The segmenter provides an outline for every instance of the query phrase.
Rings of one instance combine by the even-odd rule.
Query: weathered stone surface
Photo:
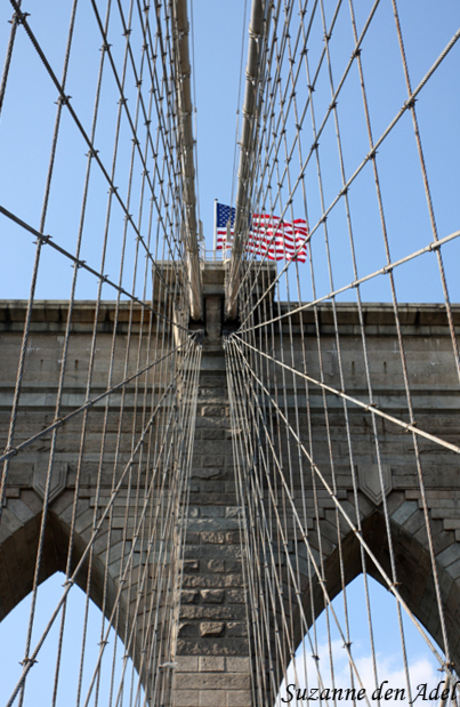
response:
[[[237,503],[234,478],[233,444],[243,429],[231,429],[224,356],[215,319],[212,347],[204,343],[195,442],[188,531],[186,539],[174,703],[178,707],[249,707],[251,675]],[[398,578],[406,602],[439,642],[440,636],[423,507],[411,436],[395,426],[377,419],[381,462],[392,483],[384,484]],[[457,444],[460,432],[458,381],[447,363],[453,357],[450,336],[446,336],[445,313],[436,307],[405,305],[400,310],[415,416],[419,427]],[[0,534],[0,619],[30,591],[37,548],[49,439],[43,439],[40,449],[25,450],[12,459]],[[419,440],[421,467],[440,585],[453,658],[460,663],[460,469],[456,456],[427,440]],[[25,439],[53,421],[62,332],[67,313],[66,303],[41,303],[34,312],[22,405],[17,428],[18,439]],[[96,511],[109,500],[118,441],[120,464],[129,460],[136,397],[134,387],[127,386],[123,430],[119,430],[120,395],[114,395],[107,420],[106,461],[101,473],[99,499],[95,492],[104,406],[90,410],[76,521],[76,553],[91,533]],[[317,525],[321,526],[324,572],[331,595],[341,590],[337,543],[340,534],[347,582],[360,571],[359,549],[342,518],[337,529],[334,502],[318,483],[314,492],[305,470],[302,499],[298,461],[293,458],[291,471],[299,516],[306,509],[310,543],[315,559],[319,560]],[[63,566],[72,514],[81,426],[75,419],[60,430],[56,466],[51,482],[49,524],[45,535],[42,580]],[[363,536],[380,563],[390,573],[388,549],[381,539],[386,537],[380,480],[370,483],[365,470],[376,470],[377,460],[369,414],[351,405],[348,409]],[[407,412],[400,362],[394,352],[397,341],[392,310],[385,305],[363,305],[374,397],[379,407],[405,419]],[[95,583],[92,598],[101,606],[104,569],[108,562],[108,607],[115,596],[122,558],[128,552],[139,508],[121,492],[113,505],[109,555],[107,551],[108,529],[104,528],[96,543]],[[8,424],[25,308],[19,303],[9,304],[0,313],[0,370],[4,386],[0,388],[0,427],[4,439]],[[67,411],[84,402],[93,312],[91,303],[76,304],[71,342],[69,376],[64,385],[63,410]],[[351,396],[367,399],[360,325],[356,305],[337,304],[345,389]],[[300,436],[306,441],[312,428],[316,464],[322,469],[330,470],[329,449],[321,392],[312,388],[308,396],[288,383],[284,392],[289,415],[298,403]],[[342,400],[327,395],[338,500],[353,522],[357,520]],[[319,376],[315,318],[309,309],[293,319],[293,366],[300,365],[305,354],[310,375]],[[317,308],[326,381],[337,388],[340,383],[333,318],[329,304]],[[106,384],[114,318],[114,304],[104,303],[99,328],[93,383],[102,391]],[[290,518],[286,524],[291,559],[299,564],[305,606],[310,606],[309,563],[301,533]],[[293,604],[290,583],[283,577],[287,617]],[[134,585],[141,576],[142,559],[137,552],[131,577]],[[318,613],[324,606],[312,575],[314,611]],[[124,306],[118,329],[122,337],[127,330],[129,312]],[[114,375],[123,376],[123,361],[116,359]],[[144,390],[138,389],[137,406],[143,406]],[[301,325],[307,346],[304,354],[300,341]],[[459,307],[453,309],[456,327],[460,322]],[[440,378],[435,360],[447,371]],[[215,301],[209,314],[218,312]],[[119,617],[124,627],[127,615]],[[294,615],[293,624],[302,626]]]
[[[225,590],[202,590],[201,593],[202,598],[205,603],[220,604],[224,603],[225,595]]]

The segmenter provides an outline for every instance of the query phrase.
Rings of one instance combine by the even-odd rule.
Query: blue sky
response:
[[[199,205],[207,247],[212,248],[213,199],[229,204],[234,194],[233,174],[241,61],[243,55],[243,93],[249,6],[244,19],[245,1],[195,0],[192,13]],[[33,225],[38,225],[55,110],[56,92],[23,31],[19,32],[0,127],[0,165],[1,203]],[[460,53],[457,45],[418,97],[417,110],[440,238],[458,230],[460,211],[458,196],[460,94],[454,81],[460,74]],[[427,245],[432,237],[411,120],[407,112],[378,153],[378,160],[392,259],[403,257]],[[362,57],[375,140],[385,130],[407,97],[390,1],[381,2],[363,45]],[[74,251],[87,150],[68,117],[64,116],[46,229],[57,242]],[[443,0],[434,6],[430,0],[400,3],[401,21],[413,88],[420,81],[460,24],[460,9],[456,0]],[[101,39],[87,6],[80,5],[67,89],[84,126],[89,130]],[[360,276],[365,275],[386,264],[372,172],[368,164],[349,191]],[[0,295],[6,297],[27,297],[34,251],[33,239],[1,217],[0,236],[4,255],[0,277]],[[356,69],[342,90],[338,106],[347,176],[351,175],[369,150]],[[400,301],[441,301],[442,295],[435,257],[428,254],[394,272]],[[68,16],[67,3],[53,3],[53,23],[44,7],[33,7],[29,20],[59,76],[61,70]],[[107,186],[94,169],[82,256],[97,269],[100,259],[99,244],[104,223]],[[332,211],[328,220],[335,288],[348,284],[353,278],[343,199]],[[45,248],[37,293],[38,297],[68,297],[69,264]],[[320,146],[326,208],[341,186],[333,121],[329,119]],[[331,44],[335,84],[341,76],[353,47],[348,8],[343,2]],[[96,144],[106,164],[110,164],[110,149],[116,91],[107,83],[104,107],[108,129],[97,132]],[[308,219],[312,229],[321,215],[316,167],[312,159],[306,171]],[[319,295],[330,292],[323,235],[320,227],[314,237],[314,255]],[[455,241],[443,249],[454,302],[460,300],[455,269],[458,247]],[[363,300],[389,300],[389,287],[384,277],[362,286]],[[326,73],[322,71],[315,93],[315,108],[319,124],[330,99]],[[80,272],[77,297],[93,298],[96,286],[95,279]],[[0,45],[5,46],[9,30],[10,6],[5,2],[0,9]],[[312,68],[316,64],[323,41],[319,24],[311,38],[309,53]],[[109,274],[116,273],[120,247],[114,234],[107,265]],[[358,30],[363,26],[371,4],[355,2]],[[304,152],[312,144],[310,116],[305,117],[303,132]],[[125,190],[128,152],[119,159],[120,188]],[[294,196],[294,217],[305,216],[299,192]],[[305,267],[302,299],[309,299],[311,292]],[[299,82],[299,101],[304,94],[306,78]],[[113,27],[114,48],[121,28]],[[113,298],[114,292],[107,289],[103,296]],[[287,136],[292,140],[292,119]],[[341,299],[353,299],[348,292]]]
[[[233,174],[241,60],[243,55],[243,83],[247,49],[246,42],[249,8],[244,18],[244,0],[195,0],[193,7],[193,41],[200,215],[208,249],[212,244],[213,200],[230,203],[234,194]],[[0,203],[33,225],[38,227],[57,94],[24,33],[19,31],[4,110],[0,120]],[[416,101],[440,238],[460,229],[459,169],[460,161],[460,46],[456,46]],[[380,151],[378,157],[393,260],[430,244],[432,236],[411,122],[407,113]],[[407,97],[395,35],[390,1],[382,0],[375,22],[363,46],[363,64],[369,83],[369,99],[375,139],[385,130]],[[417,85],[460,25],[460,3],[456,0],[403,0],[399,5],[413,88]],[[65,117],[46,232],[71,251],[75,246],[86,151],[71,122]],[[385,261],[372,173],[368,166],[350,191],[360,274],[365,275],[383,266]],[[35,249],[32,237],[0,216],[0,297],[27,298]],[[83,9],[67,89],[84,125],[89,127],[100,42],[95,26]],[[345,89],[339,106],[347,174],[351,175],[369,150],[356,74]],[[399,301],[443,301],[435,255],[429,254],[395,271]],[[28,8],[31,24],[60,75],[69,4],[56,1]],[[108,187],[95,172],[82,256],[97,269],[100,257],[100,235],[103,228]],[[344,209],[339,205],[330,215],[329,226],[335,286],[345,285],[353,279]],[[36,297],[68,298],[71,270],[69,262],[45,248]],[[332,201],[341,184],[332,122],[321,144],[326,202]],[[337,81],[353,47],[345,3],[332,48]],[[460,301],[459,242],[453,242],[442,249],[453,301]],[[330,288],[322,232],[319,228],[314,243],[319,295],[327,294]],[[314,226],[321,213],[315,164],[306,171],[310,226]],[[383,278],[363,287],[362,300],[389,300],[388,281]],[[95,296],[97,280],[81,272],[76,297],[89,300]],[[0,47],[6,47],[11,9],[7,1],[0,6]],[[322,115],[331,98],[322,76],[316,94],[318,116]],[[117,273],[119,250],[118,234],[114,234],[107,267],[110,275]],[[110,158],[110,127],[98,134],[97,144],[105,160]],[[358,27],[362,27],[371,3],[361,0],[356,1]],[[311,45],[312,65],[319,54],[322,35],[318,32]],[[107,112],[117,99],[113,88],[107,90]],[[302,292],[305,300],[312,294],[306,273]],[[302,216],[303,204],[295,194],[296,215]],[[105,287],[103,297],[114,300],[115,292]],[[128,161],[124,153],[120,169],[121,180]],[[311,142],[310,127],[305,129],[307,147]],[[133,246],[128,257],[127,273],[133,260]],[[388,635],[381,651],[390,650]],[[349,292],[342,299],[353,299]]]

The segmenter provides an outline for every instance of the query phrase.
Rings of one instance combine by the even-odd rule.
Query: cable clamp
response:
[[[447,669],[449,671],[453,670],[455,667],[455,663],[453,662],[444,662],[440,669],[439,667],[438,670],[438,671],[443,672]]]
[[[411,430],[411,428],[419,426],[417,425],[419,424],[415,421],[409,423],[405,426],[405,430],[406,432],[410,432]]]
[[[32,659],[28,657],[18,663],[24,667],[28,667],[38,662],[36,659]]]
[[[361,55],[362,49],[360,48],[356,48],[353,52],[351,58],[353,59],[358,57]]]
[[[411,97],[404,102],[403,107],[406,109],[412,109],[414,106],[417,99],[415,97]]]
[[[18,453],[18,449],[10,446],[10,447],[5,448],[4,453],[10,456],[16,456]]]
[[[61,94],[58,98],[57,102],[56,100],[56,105],[60,105],[61,104],[63,105],[67,105],[72,96],[68,95],[64,95],[63,97]]]
[[[18,18],[16,20],[18,24],[24,24],[26,20],[27,17],[31,14],[27,12],[22,12],[19,10],[14,14],[14,18]]]
[[[40,242],[43,244],[47,244],[51,240],[52,236],[48,235],[37,234],[38,240],[34,242],[36,243]]]
[[[375,159],[377,153],[377,149],[375,146],[368,154],[366,158],[368,160]]]
[[[111,46],[112,46],[110,43],[106,42],[105,41],[101,47],[100,51],[104,52],[105,51],[109,51]]]

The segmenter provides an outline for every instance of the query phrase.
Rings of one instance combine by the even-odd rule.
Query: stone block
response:
[[[221,656],[202,656],[198,659],[199,661],[199,672],[219,672],[225,670],[225,658]]]
[[[225,405],[204,405],[201,409],[201,416],[206,418],[219,417],[225,417]]]
[[[181,618],[190,620],[197,619],[207,619],[224,620],[241,619],[245,618],[244,611],[244,607],[235,605],[231,606],[223,605],[197,604],[184,604],[181,608]]]
[[[205,532],[201,533],[201,539],[202,543],[219,544],[225,544],[226,540],[226,533],[217,531],[215,532]]]
[[[225,591],[217,589],[206,589],[201,591],[201,595],[203,602],[213,604],[222,604],[225,599]]]
[[[249,688],[249,675],[228,673],[223,671],[203,672],[197,673],[194,675],[190,674],[176,675],[176,685],[178,689],[183,689],[188,685],[191,689],[216,690],[234,690],[240,688]],[[224,661],[224,657],[221,657],[222,665]]]
[[[214,463],[206,467],[203,465],[193,469],[192,474],[192,478],[207,479],[213,479],[218,478],[223,476],[223,472],[222,467],[214,467]]]
[[[203,429],[201,433],[201,440],[217,440],[221,441],[225,439],[226,435],[225,430]]]
[[[189,636],[198,636],[197,629],[197,625],[191,622],[181,622],[179,625],[178,634],[180,637]]]
[[[460,577],[460,559],[447,566],[447,570],[446,570],[449,574],[454,580],[458,580]]]
[[[225,562],[222,560],[209,560],[206,564],[206,568],[208,571],[215,572],[224,572],[225,570]]]
[[[225,459],[223,455],[215,454],[210,454],[208,455],[203,455],[201,462],[203,467],[212,467],[220,469],[224,467],[225,463]]]
[[[187,591],[187,590],[181,592],[181,603],[183,604],[187,604],[196,603],[199,601],[199,597],[200,595],[198,591]]]
[[[442,566],[447,567],[456,561],[460,559],[460,544],[454,543],[450,545],[436,556],[437,561],[441,563]]]
[[[188,690],[190,689],[179,690],[175,689],[173,696],[173,707],[196,707],[199,703],[199,690]]]
[[[226,668],[228,672],[239,673],[249,673],[251,669],[250,661],[249,657],[240,657],[232,656],[226,658]]]
[[[200,633],[202,637],[212,636],[214,637],[223,635],[225,630],[225,623],[217,621],[203,621],[200,625]]]
[[[230,560],[226,560],[225,563],[225,568],[226,572],[231,573],[236,573],[240,572],[241,574],[242,568],[241,561],[239,560],[234,561]]]
[[[233,604],[245,603],[245,593],[243,589],[230,589],[226,591],[227,595],[227,602]]]
[[[391,516],[391,520],[399,525],[403,525],[408,519],[412,515],[418,511],[418,503],[414,500],[410,501],[405,501]]]
[[[229,544],[240,544],[241,542],[241,536],[239,530],[234,530],[236,531],[231,531],[226,533],[225,536],[225,542]]]
[[[33,512],[21,499],[17,498],[9,498],[7,501],[7,506],[10,512],[14,514],[19,521],[24,524],[36,515]]]
[[[226,707],[226,690],[201,690],[199,693],[199,707]]]
[[[198,672],[199,660],[198,656],[179,655],[176,657],[177,667],[177,672]]]
[[[455,530],[460,529],[460,518],[455,518],[451,519],[446,519],[443,521],[443,525],[445,530]]]
[[[226,707],[251,707],[252,703],[251,697],[251,693],[249,689],[245,690],[231,690],[226,693],[227,702],[226,703]]]
[[[227,635],[232,636],[239,637],[247,635],[247,626],[246,622],[242,621],[228,621],[227,624]]]
[[[239,518],[241,514],[240,508],[237,506],[232,506],[230,507],[226,507],[225,510],[225,514],[227,518]]]

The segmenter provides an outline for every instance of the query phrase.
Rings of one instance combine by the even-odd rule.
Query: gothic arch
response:
[[[3,530],[0,548],[0,620],[16,607],[32,590],[39,539],[41,519],[41,502],[34,490],[23,490],[18,498],[8,499],[3,514]],[[70,531],[65,512],[61,514],[58,509],[66,507],[65,500],[73,499],[73,490],[66,490],[50,510],[46,522],[38,582],[41,584],[58,571],[65,573]],[[105,568],[103,546],[105,534],[101,534],[102,542],[96,543],[91,565],[91,577],[89,596],[102,612]],[[105,618],[109,619],[115,604],[118,590],[118,580],[109,569],[107,576],[107,589],[104,611]],[[86,548],[86,541],[77,530],[74,534],[72,549],[72,572],[74,571]],[[118,606],[117,634],[123,640],[127,615],[125,598],[122,593]],[[86,594],[89,563],[87,558],[75,578],[76,583]],[[18,515],[21,511],[24,520],[21,524]],[[87,511],[86,503],[82,508],[83,513]]]
[[[404,503],[399,506],[399,517],[405,521],[400,523],[391,518],[390,523],[399,591],[411,611],[443,650],[443,642],[430,559],[424,528],[423,511],[412,501],[412,506],[404,509]],[[453,532],[442,528],[442,521],[434,521],[436,563],[449,644],[454,667],[458,670],[460,665],[460,616],[458,610],[460,603],[460,585],[451,559],[460,555],[460,543],[456,542]],[[362,523],[363,537],[374,555],[389,577],[391,577],[390,557],[383,511],[378,507]],[[347,585],[361,573],[360,542],[351,530],[342,539],[342,549],[345,580]],[[310,597],[309,583],[306,577],[302,602],[309,626],[324,609],[324,596],[317,578],[312,579],[313,602]],[[340,572],[339,551],[337,547],[325,558],[324,567],[326,584],[329,596],[332,600],[342,589]],[[367,556],[366,569],[370,576],[387,588],[375,564]],[[298,645],[303,638],[301,622],[297,620],[293,622],[296,627],[295,641]],[[410,532],[405,526],[411,510],[411,527],[418,528],[417,532]],[[314,607],[314,617],[311,609],[312,603]]]

